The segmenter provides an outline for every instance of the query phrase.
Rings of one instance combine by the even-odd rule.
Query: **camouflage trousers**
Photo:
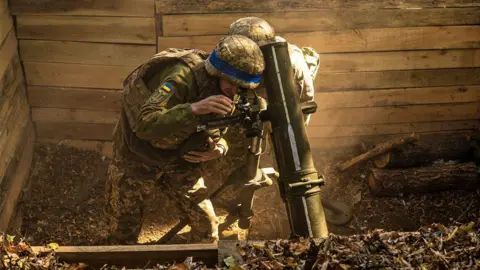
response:
[[[188,219],[191,230],[190,234],[192,242],[211,242],[218,238],[218,221],[211,202],[207,198],[207,192],[203,177],[204,171],[202,165],[193,165],[188,168],[162,168],[162,170],[144,164],[123,159],[114,159],[110,164],[108,172],[107,190],[108,210],[110,217],[110,244],[135,244],[141,229],[146,199],[154,191],[155,185],[161,185],[163,190],[177,205]]]

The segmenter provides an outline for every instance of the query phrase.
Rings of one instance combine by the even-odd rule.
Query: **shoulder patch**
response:
[[[162,90],[166,92],[170,92],[172,90],[173,86],[173,85],[168,82],[166,82],[159,88]]]

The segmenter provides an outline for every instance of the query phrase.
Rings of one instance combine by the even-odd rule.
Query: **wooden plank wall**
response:
[[[210,51],[235,19],[246,16],[257,16],[268,20],[279,34],[292,43],[301,46],[311,46],[321,53],[321,67],[316,82],[316,100],[320,107],[312,119],[309,131],[312,146],[318,148],[349,146],[361,140],[370,141],[415,131],[425,133],[458,130],[471,130],[479,128],[480,79],[480,3],[475,0],[439,0],[433,1],[411,0],[394,1],[390,0],[295,0],[289,1],[267,0],[263,1],[243,0],[236,1],[212,0],[131,0],[107,1],[96,0],[62,1],[40,0],[11,0],[12,11],[15,16],[21,56],[26,72],[28,91],[37,133],[40,138],[108,140],[118,115],[120,83],[132,69],[155,52],[170,47],[199,48]]]
[[[18,43],[6,0],[0,0],[0,232],[4,232],[8,227],[12,216],[15,211],[16,204],[21,194],[21,191],[28,177],[33,150],[33,144],[35,140],[35,135],[31,121],[30,110],[27,100],[27,96],[24,76],[18,52]]]
[[[334,1],[302,0],[282,1],[275,0],[255,1],[251,0],[229,1],[200,1],[156,0],[157,14],[162,23],[162,33],[158,39],[159,50],[171,47],[191,47],[211,51],[216,43],[226,32],[230,24],[236,19],[247,16],[256,16],[266,19],[279,34],[295,45],[314,47],[321,55],[321,67],[315,82],[318,111],[312,118],[308,131],[313,147],[322,148],[354,145],[363,139],[367,142],[381,140],[391,135],[413,132],[429,133],[456,130],[471,130],[480,127],[480,2],[473,0],[446,0],[432,1],[410,0],[399,1],[381,0]]]
[[[93,0],[64,0],[60,1],[40,0],[11,0],[10,4],[16,20],[16,29],[19,37],[20,53],[25,69],[32,115],[39,139],[62,139],[111,141],[112,131],[120,110],[120,93],[123,79],[137,66],[152,56],[156,51],[155,9],[153,0],[121,0],[115,1]]]

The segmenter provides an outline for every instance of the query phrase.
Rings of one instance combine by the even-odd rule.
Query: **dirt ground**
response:
[[[20,204],[20,210],[23,216],[20,233],[33,245],[40,245],[55,241],[61,245],[104,245],[108,232],[108,223],[104,212],[105,200],[104,188],[109,160],[97,152],[77,149],[66,146],[53,144],[36,144],[29,188],[25,197]],[[369,193],[366,181],[371,164],[360,165],[342,173],[335,170],[333,165],[346,160],[359,153],[357,149],[350,150],[314,152],[314,158],[317,169],[325,175],[327,180],[321,195],[326,199],[341,200],[353,207],[354,217],[351,223],[345,226],[337,226],[329,225],[329,231],[338,234],[347,235],[379,229],[406,231],[412,231],[432,223],[440,223],[448,226],[460,223],[465,223],[480,216],[480,187],[467,191],[453,191],[406,196],[394,198],[376,198]],[[290,233],[286,211],[278,191],[278,185],[259,190],[255,196],[254,211],[255,215],[248,239],[257,240],[288,238]],[[142,231],[138,239],[138,243],[153,243],[179,221],[179,211],[166,206],[170,204],[160,188],[148,199]],[[207,187],[211,190],[218,188],[232,170],[238,167],[244,153],[234,145],[228,158],[211,163],[213,173],[210,177],[206,177]],[[185,243],[185,239],[181,234],[172,239],[171,243]],[[225,214],[224,210],[216,208],[217,214],[221,216]],[[268,158],[263,162],[264,166],[271,165]],[[183,232],[188,231],[188,226]]]

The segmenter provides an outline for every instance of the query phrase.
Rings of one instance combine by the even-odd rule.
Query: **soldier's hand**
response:
[[[196,163],[205,162],[207,161],[216,159],[224,155],[224,149],[220,147],[214,142],[212,138],[209,137],[208,142],[209,149],[208,150],[203,152],[197,151],[191,151],[186,155],[184,155],[184,159],[189,162]]]
[[[233,103],[231,99],[223,95],[215,95],[191,104],[193,114],[198,115],[202,115],[212,113],[214,113],[222,115],[226,115],[230,113],[232,109]]]

